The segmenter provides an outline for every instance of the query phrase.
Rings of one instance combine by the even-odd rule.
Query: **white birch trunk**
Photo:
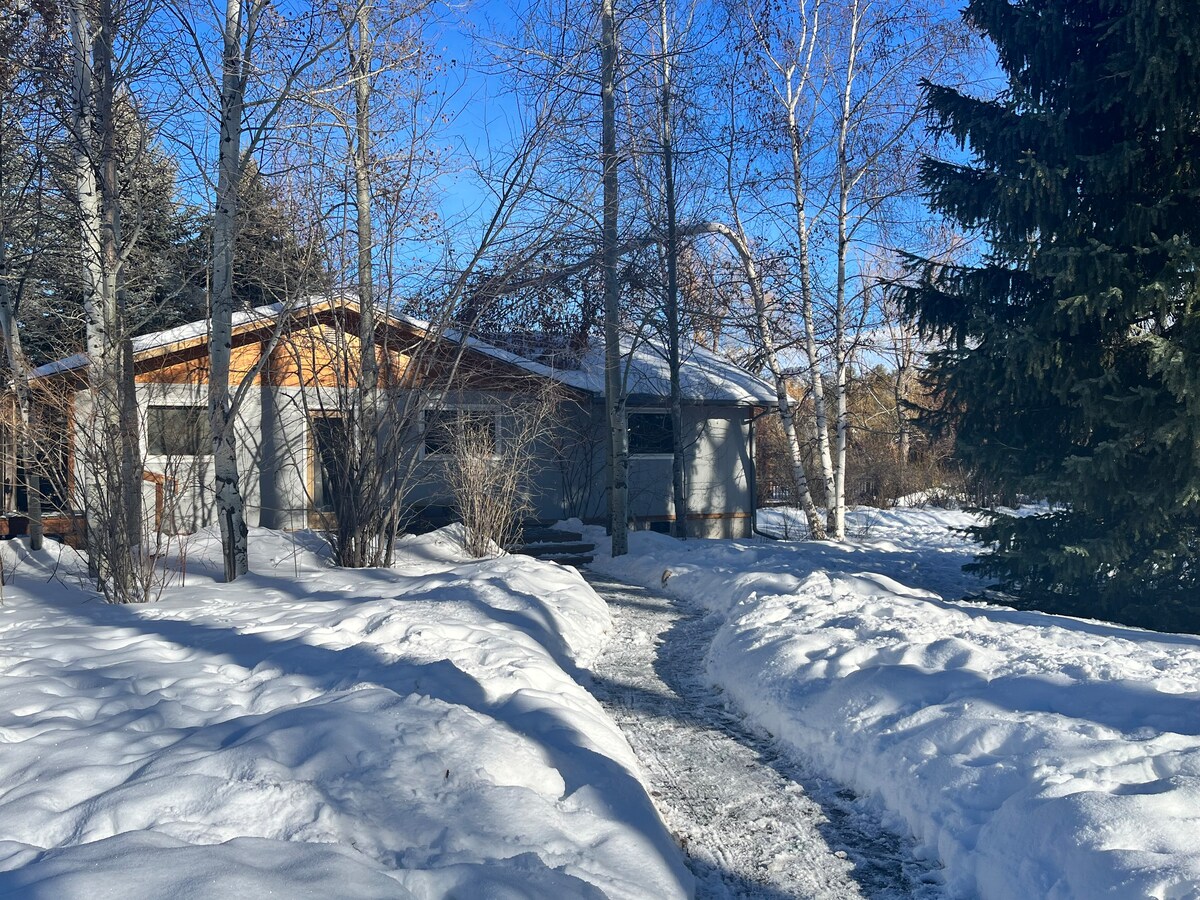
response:
[[[662,59],[661,132],[666,212],[667,216],[666,257],[667,282],[665,303],[668,332],[668,358],[670,389],[670,411],[672,430],[672,487],[674,518],[673,535],[684,540],[688,535],[687,515],[688,509],[684,478],[686,465],[683,433],[678,266],[678,244],[673,135],[671,118],[672,110],[672,80],[670,60],[670,38],[667,0],[660,0],[660,17]]]
[[[68,8],[74,63],[73,108],[73,143],[75,175],[75,195],[80,228],[80,264],[84,293],[84,308],[87,325],[86,346],[89,362],[88,377],[92,403],[92,420],[85,440],[99,446],[105,446],[108,431],[116,427],[108,412],[116,388],[112,376],[113,364],[104,306],[101,260],[101,213],[98,182],[92,151],[96,114],[96,94],[93,73],[92,23],[83,2],[72,2]],[[101,515],[110,505],[107,490],[115,479],[114,474],[98,465],[95,471],[81,472],[89,570],[103,590],[111,577],[111,560],[106,560],[107,531]],[[103,465],[111,460],[111,454],[98,461]]]
[[[804,350],[814,414],[813,427],[827,507],[828,529],[837,537],[833,511],[836,492],[835,468],[830,448],[828,415],[820,353],[816,333],[813,291],[813,277],[810,252],[810,232],[806,208],[807,196],[803,179],[802,136],[796,114],[796,107],[800,97],[800,89],[789,80],[785,100],[787,110],[789,137],[792,165],[792,182],[802,307],[801,311],[804,333]]]
[[[235,415],[230,395],[233,308],[233,258],[239,184],[242,172],[241,143],[245,81],[242,53],[242,0],[226,0],[223,39],[222,78],[219,117],[218,178],[213,226],[212,270],[210,303],[211,329],[209,345],[209,391],[208,406],[214,456],[215,499],[221,534],[225,581],[232,581],[248,572],[248,532],[236,450]]]
[[[84,294],[84,306],[87,323],[86,345],[89,358],[89,382],[93,391],[97,389],[97,380],[105,370],[105,342],[103,334],[103,319],[99,316],[102,275],[100,268],[100,209],[97,180],[90,151],[95,117],[95,97],[92,69],[91,23],[83,2],[71,2],[68,8],[72,48],[74,56],[73,89],[73,151],[75,175],[75,195],[81,232],[80,263]],[[100,487],[98,478],[86,478],[85,513],[99,508],[101,499],[96,493]],[[90,559],[90,565],[94,570],[97,561]]]
[[[383,546],[382,535],[371,535],[372,523],[362,520],[372,505],[369,494],[379,491],[376,442],[379,377],[375,332],[372,200],[370,175],[371,159],[371,139],[370,122],[372,46],[368,5],[357,8],[353,38],[349,36],[351,71],[354,82],[355,113],[351,163],[355,182],[357,273],[359,308],[360,369],[355,392],[357,396],[357,430],[351,450],[357,462],[355,483],[347,486],[353,494],[353,508],[346,511],[353,521],[343,527],[339,516],[339,545],[346,543],[346,552],[341,552],[344,564],[366,566],[372,545]],[[382,562],[378,555],[373,564]],[[376,529],[384,523],[375,521]]]
[[[111,602],[137,601],[136,558],[140,544],[140,458],[130,345],[124,333],[122,276],[123,256],[120,203],[120,180],[115,123],[116,65],[114,54],[115,13],[109,0],[101,0],[96,9],[97,20],[93,23],[83,2],[72,2],[67,11],[74,57],[72,130],[87,336],[89,392],[91,396],[91,419],[86,425],[83,480],[89,567],[103,593]]]
[[[851,107],[854,82],[857,72],[857,57],[860,15],[860,4],[855,0],[850,11],[851,21],[847,51],[845,76],[842,84],[837,141],[838,206],[837,211],[837,251],[834,338],[833,356],[836,368],[836,451],[834,491],[829,502],[830,530],[835,540],[843,540],[845,536],[845,482],[849,427],[848,398],[848,372],[851,351],[848,338],[847,303],[848,278],[847,257],[849,249],[849,199],[851,179],[848,143],[852,112]]]

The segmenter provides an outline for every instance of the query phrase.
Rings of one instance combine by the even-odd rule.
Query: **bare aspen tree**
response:
[[[114,48],[118,20],[111,0],[101,0],[94,8],[82,0],[73,0],[68,9],[74,72],[70,137],[75,160],[75,177],[87,334],[89,412],[86,426],[108,451],[87,476],[88,488],[85,507],[90,568],[107,598],[121,602],[136,599],[132,576],[141,542],[141,493],[140,450],[133,379],[131,338],[126,324],[123,269],[130,245],[122,231],[121,186],[116,117],[117,94],[123,83]]]
[[[14,15],[0,44],[0,235],[0,335],[4,343],[4,354],[16,402],[13,442],[16,468],[24,480],[30,547],[39,551],[43,544],[41,482],[33,430],[29,366],[18,321],[23,297],[32,284],[31,272],[45,242],[43,225],[44,209],[43,196],[47,189],[43,179],[46,167],[40,157],[48,136],[33,113],[37,100],[28,71],[34,12],[28,8],[23,15]],[[43,20],[49,20],[54,11],[42,9],[37,11]]]
[[[234,254],[238,191],[243,165],[241,148],[246,84],[257,21],[267,4],[253,3],[244,11],[242,0],[226,0],[222,37],[217,187],[212,230],[212,264],[210,306],[211,330],[209,342],[209,384],[208,405],[214,457],[215,496],[221,533],[225,581],[233,581],[248,571],[248,534],[237,463],[234,425],[235,413],[230,402],[230,378],[234,300]]]
[[[354,177],[357,250],[357,284],[359,307],[359,407],[355,440],[351,450],[358,464],[357,485],[353,502],[356,510],[364,508],[366,499],[362,494],[374,484],[378,467],[377,450],[379,369],[376,348],[374,273],[374,237],[372,216],[371,167],[371,72],[373,55],[369,8],[363,4],[356,10],[354,26],[347,29],[350,68],[354,87],[354,126],[351,158]],[[347,547],[338,551],[353,562],[360,563],[368,558],[369,549],[366,545],[374,535],[363,534],[360,529],[357,534],[339,535]]]
[[[426,99],[423,83],[427,74],[421,31],[427,3],[352,4],[339,9],[345,36],[346,91],[321,92],[305,100],[329,117],[340,138],[345,159],[351,175],[349,188],[353,213],[353,248],[348,254],[358,301],[356,371],[339,390],[343,394],[339,412],[345,425],[345,454],[338,477],[341,498],[337,512],[335,548],[340,564],[351,566],[380,565],[387,558],[397,524],[390,495],[391,476],[384,468],[384,457],[390,456],[385,435],[394,435],[406,429],[397,416],[396,398],[381,388],[380,355],[390,348],[377,345],[382,335],[377,318],[376,259],[381,247],[375,233],[376,175],[383,179],[383,193],[398,205],[412,205],[410,212],[416,217],[424,175],[422,159],[428,155],[426,124],[420,121]],[[324,93],[346,97],[345,107],[323,99]],[[386,268],[393,268],[385,242],[383,255]],[[410,116],[407,122],[397,119],[397,106]],[[381,106],[389,112],[382,122],[376,114]],[[390,304],[395,299],[386,295],[382,299]],[[377,153],[376,140],[384,143]]]
[[[249,160],[262,148],[303,76],[341,40],[341,32],[327,33],[326,22],[315,9],[302,13],[297,20],[271,22],[272,34],[286,38],[275,50],[275,60],[286,59],[282,73],[274,73],[251,103],[247,93],[252,81],[264,81],[260,61],[269,18],[278,14],[267,0],[226,0],[219,24],[221,59],[219,84],[217,166],[212,232],[210,290],[209,390],[208,409],[212,431],[214,494],[222,540],[224,577],[229,582],[248,572],[248,530],[237,454],[236,421],[241,402],[269,354],[235,386],[231,384],[236,234],[240,185]],[[204,55],[206,41],[185,17],[184,23],[198,52]],[[268,349],[278,339],[278,327]],[[280,313],[280,328],[287,316]]]
[[[767,72],[772,99],[781,107],[790,168],[789,181],[796,274],[800,296],[800,318],[808,388],[813,409],[813,427],[824,495],[829,512],[828,523],[811,530],[814,538],[823,539],[827,531],[838,537],[831,501],[836,491],[836,477],[829,436],[824,374],[819,364],[820,358],[814,300],[814,280],[807,166],[818,121],[813,106],[819,101],[814,82],[819,37],[823,36],[823,0],[798,0],[779,21],[747,9],[747,20],[761,68]],[[777,316],[757,314],[755,323],[772,374],[783,371],[774,348],[777,342],[776,332],[787,327]],[[804,442],[802,433],[784,424],[785,433],[799,442],[794,452],[794,469]],[[780,400],[780,414],[785,419],[790,415],[791,399]]]
[[[741,18],[758,94],[776,109],[774,116],[749,108],[743,115],[761,126],[763,137],[749,153],[770,154],[780,148],[782,179],[762,179],[752,194],[760,212],[760,230],[778,235],[789,272],[775,283],[782,302],[767,324],[776,331],[777,342],[800,346],[805,390],[812,408],[811,438],[819,467],[828,536],[839,540],[845,537],[846,485],[851,425],[849,399],[852,368],[866,335],[879,324],[879,312],[871,306],[871,272],[897,241],[906,240],[905,205],[914,201],[916,162],[930,142],[920,123],[919,79],[951,76],[968,48],[959,26],[944,18],[935,2],[889,6],[858,0],[835,5],[819,0],[796,0],[778,5],[746,4]]]
[[[628,553],[628,428],[625,397],[622,383],[620,333],[620,298],[618,230],[619,201],[616,114],[617,41],[614,0],[601,0],[601,74],[600,83],[602,126],[601,153],[603,196],[602,254],[602,274],[604,290],[605,390],[609,438],[609,515],[613,557]]]
[[[674,512],[673,535],[678,538],[686,538],[688,506],[684,482],[686,467],[683,430],[681,371],[681,319],[678,271],[679,253],[673,124],[672,50],[668,0],[660,0],[661,74],[661,145],[667,226],[665,254],[666,261],[665,312],[667,326],[668,360],[670,387],[670,409],[672,429],[672,489]]]
[[[779,353],[774,341],[773,310],[748,240],[737,215],[735,206],[734,227],[719,223],[707,223],[689,228],[690,233],[712,233],[724,238],[737,255],[751,294],[753,315],[764,358],[775,388],[777,408],[789,451],[793,480],[800,494],[799,499],[809,527],[810,535],[817,540],[826,539],[822,520],[811,493],[800,449],[802,445],[802,439],[797,426],[795,405],[788,391],[789,379],[780,362]]]

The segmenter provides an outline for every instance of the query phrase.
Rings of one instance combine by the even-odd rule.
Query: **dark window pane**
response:
[[[486,447],[489,453],[494,453],[496,444],[496,420],[494,414],[486,410],[444,409],[427,409],[425,413],[424,447],[426,455],[453,453],[456,438],[470,430],[471,445],[476,446],[476,441]]]
[[[150,406],[147,415],[147,451],[149,455],[178,456],[209,455],[212,451],[207,411],[204,407],[188,406]]]
[[[340,416],[318,416],[311,420],[313,447],[315,454],[313,469],[313,496],[314,510],[322,512],[336,512],[344,489],[347,476],[346,457],[349,450],[349,444],[343,420]]]
[[[673,450],[671,419],[669,413],[655,413],[631,412],[628,417],[629,427],[629,451],[631,455],[671,454]]]

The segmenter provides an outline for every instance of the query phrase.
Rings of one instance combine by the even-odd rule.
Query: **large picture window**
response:
[[[671,455],[673,451],[671,417],[668,412],[630,412],[628,416],[629,440],[629,451],[631,455]]]
[[[424,455],[448,455],[454,452],[456,442],[462,437],[467,437],[471,448],[492,456],[495,452],[497,439],[496,414],[491,410],[468,408],[439,408],[424,410]]]
[[[206,407],[198,406],[150,406],[147,411],[146,434],[147,454],[159,456],[191,456],[208,455],[212,453],[211,436]]]

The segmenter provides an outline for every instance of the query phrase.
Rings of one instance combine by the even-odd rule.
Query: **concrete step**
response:
[[[572,566],[577,568],[592,564],[593,556],[587,556],[570,556],[542,558],[545,561],[552,561],[562,565]]]
[[[511,552],[513,552],[545,558],[563,555],[587,555],[592,553],[595,548],[593,543],[577,541],[573,542],[535,543],[526,542],[512,548]]]
[[[527,545],[557,543],[578,542],[582,541],[582,533],[555,529],[539,525],[525,526],[522,530],[522,542]]]
[[[510,552],[568,565],[579,566],[590,564],[593,560],[594,544],[583,540],[583,535],[577,532],[557,530],[537,523],[527,523],[522,531],[522,541],[507,548]]]

